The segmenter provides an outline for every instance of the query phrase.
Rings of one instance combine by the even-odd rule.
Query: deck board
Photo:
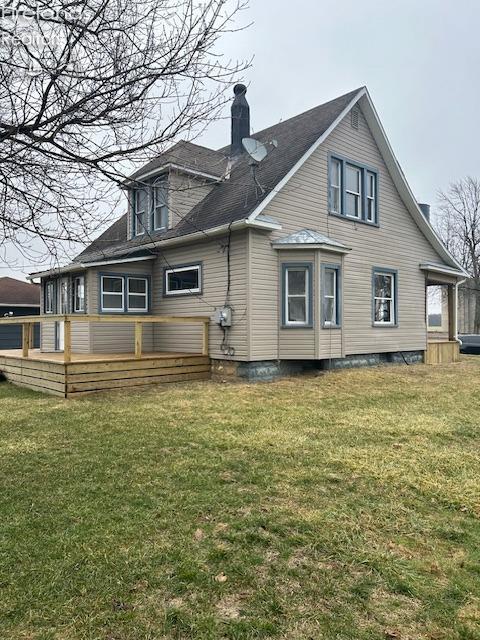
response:
[[[6,378],[16,385],[28,387],[35,390],[70,398],[110,389],[206,379],[210,378],[210,357],[196,353],[166,352],[144,352],[141,358],[136,358],[133,353],[115,353],[73,354],[70,362],[64,362],[63,353],[43,353],[38,350],[31,350],[28,357],[22,357],[22,350],[1,350],[0,355],[0,370]]]

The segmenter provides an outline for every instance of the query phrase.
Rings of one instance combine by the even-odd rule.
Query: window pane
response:
[[[166,206],[155,207],[154,216],[154,229],[160,229],[167,228],[168,224],[168,210]]]
[[[351,216],[358,217],[360,212],[359,205],[360,201],[359,196],[354,195],[347,193],[346,196],[346,214]]]
[[[335,313],[335,309],[334,298],[325,298],[324,305],[325,303],[325,322],[327,322],[333,324],[336,322]]]
[[[136,192],[136,212],[138,213],[142,211],[145,211],[147,207],[147,193],[146,189],[137,189]]]
[[[146,279],[142,278],[128,278],[128,285],[129,293],[146,293],[147,289],[147,283]]]
[[[375,297],[382,298],[392,298],[392,276],[388,275],[380,274],[375,274]]]
[[[340,187],[340,162],[336,160],[332,160],[331,162],[330,169],[330,180],[332,185]]]
[[[371,197],[375,197],[375,178],[374,174],[368,172],[367,177],[368,175],[367,184],[367,195]]]
[[[105,277],[103,280],[103,292],[116,292],[121,293],[123,286],[123,282],[122,278]]]
[[[306,301],[304,297],[300,297],[296,298],[289,298],[288,303],[288,322],[306,322]]]
[[[103,305],[102,305],[104,309],[108,309],[123,310],[123,296],[119,295],[111,294],[103,294]]]
[[[335,271],[332,269],[325,269],[325,295],[329,296],[333,296],[335,293]]]
[[[375,201],[372,199],[368,199],[367,202],[367,216],[368,220],[373,221],[375,218]]]
[[[375,322],[391,322],[392,318],[391,314],[392,302],[389,300],[375,300]]]
[[[331,206],[331,210],[336,213],[340,212],[340,189],[336,187],[331,187],[330,200]]]
[[[199,273],[198,269],[188,270],[168,273],[168,291],[194,290],[199,288]]]
[[[290,269],[287,271],[288,283],[288,294],[291,295],[305,294],[306,290],[306,269],[296,270]]]
[[[358,193],[360,192],[360,170],[351,166],[347,165],[346,172],[346,189],[353,192]]]
[[[145,295],[134,295],[130,294],[128,297],[128,305],[129,309],[138,309],[145,310],[147,307],[147,299]]]

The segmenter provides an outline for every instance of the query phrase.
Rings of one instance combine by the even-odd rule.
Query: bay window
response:
[[[153,194],[153,212],[152,229],[156,231],[161,230],[166,230],[168,227],[168,211],[167,188],[166,181],[162,180],[155,183],[152,188]]]
[[[288,328],[301,327],[312,327],[312,267],[311,263],[292,264],[287,263],[282,265],[282,283],[283,295],[282,314],[283,326]]]
[[[147,217],[148,197],[148,192],[146,188],[139,188],[134,191],[134,203],[133,232],[134,236],[145,234],[146,228]]]
[[[325,328],[335,328],[341,326],[340,311],[341,307],[340,302],[340,265],[333,264],[331,265],[322,264],[322,294],[321,298],[322,302],[322,326]]]
[[[361,169],[348,163],[346,166],[346,198],[345,196],[346,215],[356,218],[360,218],[362,213],[362,173]]]
[[[44,298],[44,302],[45,312],[50,314],[54,313],[55,285],[53,280],[45,282]]]

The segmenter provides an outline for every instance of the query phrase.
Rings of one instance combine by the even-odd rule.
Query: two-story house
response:
[[[72,314],[71,343],[74,354],[133,353],[135,334],[134,323],[74,322],[81,314],[193,316],[209,316],[209,352],[214,372],[256,378],[311,366],[326,367],[386,361],[421,362],[427,350],[426,284],[441,284],[449,286],[450,331],[448,342],[455,345],[456,286],[466,274],[440,241],[406,182],[366,88],[361,88],[251,135],[245,86],[237,84],[232,105],[231,144],[217,151],[182,141],[140,169],[124,184],[129,210],[66,267],[31,275],[42,279],[42,314]],[[199,352],[197,326],[151,324],[143,326],[142,347],[147,352]],[[62,351],[64,344],[61,319],[41,324],[41,353]],[[260,142],[268,153],[261,161],[254,161],[241,143],[248,136]]]

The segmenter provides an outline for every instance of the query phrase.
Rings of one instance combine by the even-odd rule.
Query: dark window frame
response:
[[[376,168],[343,156],[334,152],[328,152],[327,183],[328,211],[329,215],[337,217],[357,223],[365,224],[374,227],[379,227],[379,172]],[[348,165],[361,171],[361,213],[360,217],[346,214],[346,169]],[[340,163],[341,175],[340,212],[333,210],[331,192],[331,169],[332,161]],[[368,174],[372,174],[375,178],[374,221],[368,221],[367,182],[367,178]]]
[[[388,267],[373,266],[372,269],[372,279],[371,283],[372,291],[372,303],[371,307],[372,311],[372,328],[396,328],[399,326],[398,307],[398,270]],[[393,297],[393,313],[394,315],[393,322],[380,322],[375,320],[375,275],[391,275],[393,279],[393,285],[392,289]]]
[[[98,309],[100,314],[107,314],[148,315],[151,311],[151,275],[142,273],[107,272],[98,272]],[[118,309],[104,310],[103,305],[103,294],[108,292],[103,292],[103,278],[110,278],[108,277],[122,279],[123,292],[122,309]],[[128,310],[128,278],[143,279],[147,280],[147,310]]]
[[[281,262],[281,329],[312,329],[314,322],[313,282],[313,262]],[[308,281],[307,285],[306,296],[308,303],[305,323],[294,323],[288,322],[287,313],[287,304],[286,291],[287,273],[289,269],[301,269],[305,269],[308,274]]]
[[[321,325],[322,329],[340,329],[342,326],[342,268],[340,263],[321,263]],[[328,270],[332,270],[336,272],[335,285],[335,300],[336,322],[334,323],[327,322],[326,317],[326,301],[325,297],[326,283],[326,273]]]

